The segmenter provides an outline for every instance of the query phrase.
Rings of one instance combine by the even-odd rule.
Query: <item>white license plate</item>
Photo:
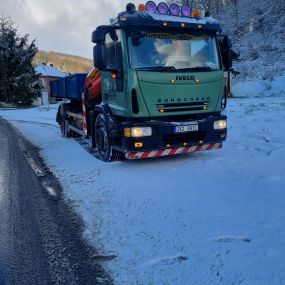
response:
[[[177,133],[190,132],[194,131],[198,131],[198,124],[190,124],[192,125],[187,125],[175,126],[174,132]]]

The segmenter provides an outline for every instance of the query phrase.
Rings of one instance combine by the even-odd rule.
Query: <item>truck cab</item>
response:
[[[171,14],[170,9],[164,12],[160,11],[158,6],[154,11],[148,8],[149,1],[146,5],[137,10],[133,4],[128,4],[125,12],[120,13],[108,26],[100,26],[92,33],[92,40],[95,44],[94,49],[94,66],[101,71],[101,104],[95,106],[93,117],[94,147],[103,148],[102,155],[103,160],[110,159],[109,149],[105,159],[104,152],[104,144],[107,138],[113,150],[121,152],[129,159],[136,158],[149,157],[157,151],[169,153],[174,149],[197,147],[220,148],[227,135],[226,116],[220,114],[224,108],[226,98],[224,73],[227,63],[223,60],[221,46],[218,39],[221,35],[221,28],[219,22],[210,17],[175,15]],[[97,136],[96,119],[102,113],[108,130]]]

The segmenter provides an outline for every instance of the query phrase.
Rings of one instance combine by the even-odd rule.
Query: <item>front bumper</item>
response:
[[[227,119],[226,115],[221,115],[217,116],[214,116],[195,121],[198,125],[198,130],[184,133],[175,133],[175,126],[184,124],[189,124],[189,122],[170,122],[152,121],[148,121],[141,123],[130,122],[125,122],[122,124],[121,137],[121,145],[120,150],[125,153],[136,152],[152,151],[168,149],[175,149],[183,147],[199,146],[220,143],[226,140],[227,133],[227,129],[221,130],[214,130],[213,125],[214,121]],[[137,126],[136,127],[148,126],[152,127],[152,136],[136,138],[130,137],[124,137],[123,132],[124,128],[131,127]],[[138,148],[135,147],[135,143],[142,143],[142,147]]]
[[[179,154],[183,154],[192,152],[209,150],[222,148],[222,143],[216,143],[212,144],[209,144],[197,145],[186,147],[174,148],[170,148],[161,150],[151,151],[130,152],[125,153],[125,158],[130,160],[148,158],[158,157],[165,156],[175,155]]]

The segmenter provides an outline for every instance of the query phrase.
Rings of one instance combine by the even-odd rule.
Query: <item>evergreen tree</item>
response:
[[[32,65],[32,61],[37,51],[34,39],[30,44],[28,41],[28,35],[20,36],[14,26],[14,23],[9,19],[1,17],[0,20],[0,101],[8,103],[12,103],[18,105],[31,105],[33,99],[39,96],[39,86],[37,83],[38,79]]]

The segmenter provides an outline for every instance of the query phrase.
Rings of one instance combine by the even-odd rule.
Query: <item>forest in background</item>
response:
[[[93,61],[90,59],[74,55],[73,55],[62,53],[51,51],[48,52],[46,51],[39,50],[36,55],[33,61],[34,66],[38,65],[42,63],[49,64],[53,64],[53,66],[62,71],[68,73],[89,73],[89,72],[93,66]]]
[[[234,63],[234,67],[242,73],[236,78],[242,80],[246,79],[251,80],[257,79],[268,80],[272,80],[277,76],[284,75],[285,69],[285,4],[285,0],[191,0],[179,0],[181,4],[188,5],[192,8],[199,8],[204,12],[209,11],[213,17],[218,19],[222,25],[223,33],[229,35],[232,41],[234,50],[239,53],[242,60]],[[177,0],[171,1],[168,3],[177,2]]]

